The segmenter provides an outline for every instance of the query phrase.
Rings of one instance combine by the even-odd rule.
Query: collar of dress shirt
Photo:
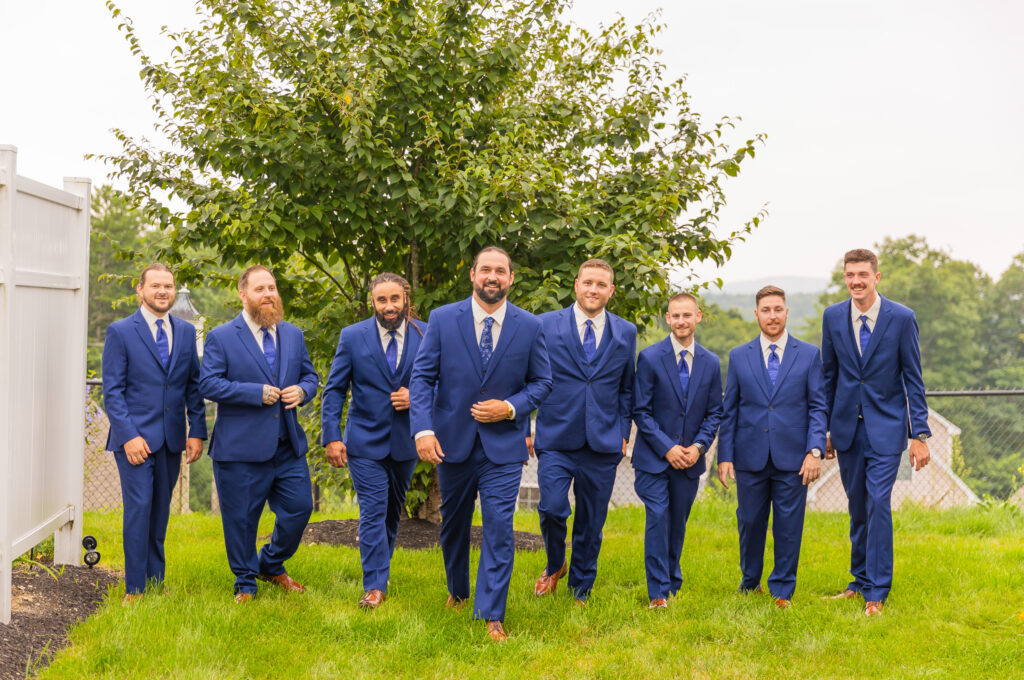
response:
[[[854,322],[859,321],[861,315],[866,315],[870,324],[872,329],[877,320],[881,303],[881,296],[876,292],[874,301],[866,312],[861,312],[855,303],[851,299],[851,317]]]
[[[674,356],[677,362],[681,351],[686,350],[688,353],[688,358],[692,359],[694,355],[695,341],[691,338],[690,344],[686,347],[682,346],[672,333],[669,335],[674,352]]]
[[[171,324],[169,320],[169,312],[162,315],[156,315],[144,305],[140,305],[140,311],[148,325],[152,328],[155,328],[155,322],[161,319],[165,321],[164,328],[165,332],[170,332],[170,328]]]
[[[259,339],[263,337],[260,334],[262,327],[256,324],[256,323],[244,308],[242,311],[243,318],[246,323],[255,337]],[[276,324],[269,327],[270,332],[276,337]]]
[[[762,332],[759,336],[761,349],[763,356],[766,360],[770,352],[770,346],[775,343],[776,347],[776,352],[781,362],[782,357],[785,347],[787,346],[789,337],[787,328],[778,340],[774,341],[769,340]]]
[[[590,319],[593,323],[595,333],[600,333],[603,329],[606,323],[607,313],[603,308],[600,313],[594,317],[589,317],[579,306],[578,302],[573,304],[573,309],[574,319],[577,327],[582,333],[586,320]]]
[[[379,321],[375,319],[375,322],[378,329],[378,333],[382,343],[386,343],[390,342],[389,330],[382,326]],[[397,342],[401,342],[404,338],[408,322],[406,321],[397,328],[395,329],[396,333],[395,337]]]
[[[489,316],[493,317],[496,325],[501,326],[503,323],[507,309],[507,298],[503,300],[500,306],[494,312],[489,314],[480,306],[475,297],[471,297],[471,306],[475,325],[480,326],[483,324],[485,318]]]

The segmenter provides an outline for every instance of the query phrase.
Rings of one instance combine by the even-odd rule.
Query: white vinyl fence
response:
[[[86,340],[91,186],[89,179],[65,178],[62,190],[16,175],[17,148],[0,144],[0,624],[11,622],[11,562],[52,533],[54,537],[54,564],[79,564],[81,558]]]

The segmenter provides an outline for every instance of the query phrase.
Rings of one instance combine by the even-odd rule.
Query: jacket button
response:
[[[280,416],[279,415],[275,413],[274,416],[275,420],[276,419]]]
[[[765,433],[766,432],[769,432],[769,428],[764,428]]]
[[[167,384],[166,383],[165,388],[169,389],[171,387],[169,386],[171,385]]]
[[[767,410],[771,411],[773,410],[773,406],[769,406],[769,409]]]
[[[481,389],[480,392],[480,393],[482,396],[485,392],[485,390]]]
[[[866,383],[862,380],[861,379],[860,384],[864,385],[862,384],[864,384]]]
[[[165,412],[168,412],[169,411],[169,407],[165,407]]]

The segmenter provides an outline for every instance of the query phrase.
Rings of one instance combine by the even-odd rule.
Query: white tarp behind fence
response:
[[[16,175],[17,148],[0,145],[0,623],[11,621],[11,562],[53,532],[55,564],[80,564],[84,432],[83,428],[91,185],[88,179],[65,178],[63,191]]]

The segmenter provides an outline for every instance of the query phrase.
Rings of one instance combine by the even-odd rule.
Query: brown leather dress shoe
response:
[[[243,592],[238,592],[234,597],[234,601],[239,604],[246,603],[253,601],[254,597],[253,593]]]
[[[386,596],[380,589],[370,589],[359,602],[358,605],[360,608],[375,609],[381,605],[384,601]]]
[[[257,575],[257,579],[280,587],[286,591],[302,593],[306,591],[306,588],[290,577],[286,572],[279,575],[270,575],[261,573]]]
[[[453,595],[449,594],[448,598],[445,604],[446,608],[457,610],[461,610],[464,606],[466,601],[465,599],[455,598]]]
[[[775,604],[778,608],[783,609],[791,608],[791,604],[790,600],[781,598],[775,598]]]
[[[648,609],[652,610],[659,609],[668,609],[668,604],[666,598],[655,598],[650,600],[650,603]]]
[[[834,595],[829,596],[825,596],[824,600],[825,599],[834,600],[838,600],[853,599],[859,596],[859,593],[851,589],[847,588],[841,592]]]
[[[534,596],[542,596],[554,593],[556,589],[558,581],[567,573],[567,563],[563,562],[561,567],[554,575],[548,575],[546,569],[537,580],[534,591]]]
[[[122,605],[131,605],[136,603],[143,598],[143,593],[126,593],[122,599]]]
[[[864,612],[866,616],[876,616],[881,614],[885,603],[878,601],[867,601]]]
[[[503,628],[502,622],[498,621],[487,621],[488,629],[488,635],[493,642],[505,642],[507,639],[507,635]]]

